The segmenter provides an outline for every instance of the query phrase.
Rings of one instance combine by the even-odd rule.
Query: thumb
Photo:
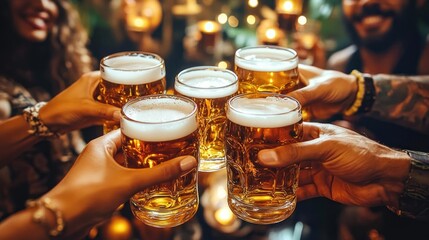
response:
[[[318,159],[323,159],[324,152],[321,147],[321,143],[320,139],[315,139],[308,141],[304,142],[294,143],[286,145],[272,149],[265,149],[258,152],[258,158],[261,164],[270,167],[282,167],[301,162],[306,161]]]
[[[272,149],[265,149],[258,152],[258,158],[261,162],[261,164],[273,167],[277,167],[284,166],[298,162],[305,161],[307,156],[303,154],[310,152],[310,157],[314,157],[314,154],[309,151],[313,151],[319,147],[312,145],[321,141],[316,141],[320,136],[322,130],[324,126],[318,123],[305,122],[303,128],[303,137],[302,139],[306,142],[298,143],[294,143],[286,145]],[[308,149],[312,147],[315,149]],[[321,151],[315,151],[319,153]]]
[[[318,86],[315,84],[311,84],[311,81],[307,86],[304,86],[304,87],[293,91],[287,94],[289,96],[296,99],[301,105],[303,107],[304,107],[319,99],[323,99],[325,97],[320,94],[325,94],[322,92],[317,90]]]
[[[182,156],[170,160],[163,163],[152,168],[138,169],[132,169],[132,173],[131,182],[135,183],[136,190],[139,191],[147,187],[152,186],[157,184],[175,179],[191,171],[192,169],[197,170],[197,160],[192,156]]]
[[[83,111],[87,113],[87,115],[96,118],[96,119],[100,119],[114,121],[119,121],[121,116],[121,109],[118,107],[108,104],[100,103],[94,100],[89,103],[83,105],[82,107]]]

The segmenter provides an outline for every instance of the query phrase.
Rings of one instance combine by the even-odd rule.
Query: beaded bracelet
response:
[[[28,131],[29,134],[33,134],[37,136],[44,137],[59,137],[59,134],[55,132],[50,131],[48,127],[39,119],[39,110],[48,103],[44,102],[40,102],[32,106],[28,107],[23,110],[23,114],[24,118],[28,124],[29,124],[30,128]]]
[[[375,100],[375,88],[372,76],[368,74],[363,74],[357,70],[353,70],[350,74],[356,77],[358,86],[358,89],[354,103],[347,109],[342,113],[346,116],[351,116],[356,114],[365,113],[370,111]]]
[[[61,211],[57,209],[50,198],[44,198],[44,199],[37,201],[27,201],[27,207],[37,207],[36,211],[34,213],[32,218],[34,222],[40,224],[47,229],[47,231],[51,237],[57,237],[64,231],[65,225],[64,219]],[[51,212],[55,215],[55,227],[51,228],[51,227],[46,218],[46,213],[45,209]]]

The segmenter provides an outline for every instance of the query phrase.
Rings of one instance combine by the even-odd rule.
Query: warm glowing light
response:
[[[294,6],[292,2],[288,1],[286,1],[285,3],[284,1],[283,8],[286,12],[290,12],[293,8]]]
[[[131,15],[132,16],[128,16],[128,28],[133,31],[137,31],[141,32],[148,31],[150,27],[150,23],[148,19],[144,17],[139,16],[135,16]]]
[[[131,224],[128,219],[124,217],[119,215],[116,215],[112,217],[103,230],[103,239],[129,239],[131,236],[132,232],[132,228]]]
[[[127,28],[131,31],[146,32],[150,32],[154,30],[161,22],[163,16],[162,7],[158,0],[148,0],[144,1],[126,1],[123,9],[125,18],[127,23]]]
[[[307,22],[307,18],[304,16],[302,15],[298,17],[297,22],[299,25],[305,25]]]
[[[256,17],[253,15],[248,15],[246,19],[247,23],[250,25],[254,25],[256,22]]]
[[[257,7],[259,3],[258,0],[249,0],[248,3],[249,6],[253,8]]]
[[[213,22],[206,22],[203,29],[204,29],[205,32],[213,32],[215,27],[214,26]]]
[[[198,24],[199,30],[204,33],[215,33],[220,31],[220,26],[217,22],[213,21],[200,21]]]
[[[214,215],[217,222],[218,222],[222,225],[226,226],[227,225],[231,225],[234,221],[236,218],[236,217],[229,208],[230,207],[225,206],[215,211]]]
[[[222,186],[218,186],[216,191],[216,195],[218,196],[215,196],[219,199],[225,198],[227,197],[227,193],[225,188]]]
[[[277,36],[277,31],[275,29],[271,28],[267,29],[267,30],[265,34],[268,39],[272,40],[276,38]]]
[[[231,16],[228,18],[228,22],[230,26],[234,28],[237,27],[238,27],[239,23],[239,21],[235,16]]]
[[[200,13],[201,11],[201,7],[197,2],[196,0],[187,0],[185,4],[178,4],[173,6],[172,8],[172,12],[174,15],[181,16],[187,16],[196,15]]]
[[[112,229],[113,231],[117,233],[128,233],[130,230],[130,224],[124,220],[118,220],[113,224]]]
[[[302,10],[302,4],[303,6],[302,0],[277,0],[276,3],[276,10],[278,13],[285,14],[301,14]]]
[[[218,15],[217,19],[220,24],[224,24],[228,21],[228,17],[226,13],[222,13]]]
[[[228,68],[228,62],[224,61],[220,61],[217,65],[218,67],[226,69]]]

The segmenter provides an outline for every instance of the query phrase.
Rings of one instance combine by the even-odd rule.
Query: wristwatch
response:
[[[399,215],[422,220],[429,221],[429,153],[426,153],[417,151],[405,150],[406,153],[410,156],[411,160],[409,175],[405,183],[404,190],[399,199],[399,209],[390,209]]]

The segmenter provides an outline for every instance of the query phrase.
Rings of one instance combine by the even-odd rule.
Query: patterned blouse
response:
[[[84,145],[80,132],[76,131],[71,133],[62,135],[60,138],[55,138],[41,141],[27,151],[21,153],[17,158],[12,160],[4,167],[0,168],[0,221],[17,211],[23,209],[27,200],[37,198],[44,194],[59,182],[71,166]],[[40,101],[48,101],[51,97],[39,87],[27,89],[15,81],[4,77],[0,76],[0,122],[14,116],[21,114],[23,109]]]

